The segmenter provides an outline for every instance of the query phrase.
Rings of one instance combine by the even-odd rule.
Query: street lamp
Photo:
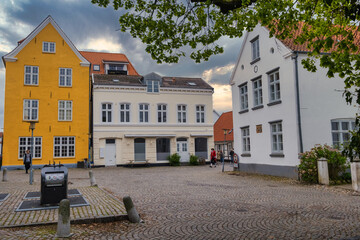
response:
[[[35,129],[35,122],[31,121],[30,124],[29,128],[31,131],[31,151],[30,149],[31,157],[30,171],[29,178],[29,184],[32,185],[33,181],[33,173],[32,164],[32,160],[34,156],[34,139],[33,132]]]
[[[228,135],[229,129],[223,129],[224,133],[224,138],[223,153],[223,157],[222,168],[222,172],[224,172],[224,166],[225,158],[224,160],[225,152],[226,138],[227,133]]]

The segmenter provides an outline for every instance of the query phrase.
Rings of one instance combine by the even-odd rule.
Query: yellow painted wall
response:
[[[16,56],[17,62],[6,62],[5,102],[4,125],[3,166],[11,166],[22,165],[22,159],[18,159],[19,137],[24,137],[31,136],[28,122],[23,121],[23,99],[35,99],[39,100],[39,110],[38,117],[39,121],[34,132],[34,136],[42,137],[42,159],[33,159],[33,165],[46,164],[54,159],[56,163],[60,162],[66,164],[74,163],[88,157],[89,119],[89,67],[79,65],[81,61],[63,39],[54,27],[50,23],[42,29]],[[53,146],[54,142],[54,136],[75,136],[75,158],[53,158],[54,150]],[[64,122],[58,121],[58,100],[72,100],[73,108],[71,122]],[[25,65],[39,66],[38,86],[32,86],[24,85],[24,77]],[[72,87],[59,87],[59,68],[72,68]],[[42,53],[42,41],[52,42],[56,42],[56,53]]]

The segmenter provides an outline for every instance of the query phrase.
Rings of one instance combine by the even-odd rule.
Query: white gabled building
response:
[[[181,162],[188,162],[191,154],[203,157],[208,160],[209,150],[213,145],[213,113],[212,100],[213,88],[200,78],[162,77],[154,73],[143,76],[93,74],[93,132],[94,164],[102,166],[125,165],[132,161],[142,162],[147,161],[151,164],[168,164],[167,156],[177,152],[181,157]]]
[[[234,140],[235,152],[240,155],[240,171],[257,172],[273,175],[297,178],[297,166],[299,162],[298,154],[311,149],[316,144],[340,145],[350,137],[348,131],[354,128],[354,120],[357,108],[347,105],[342,95],[344,87],[344,80],[338,77],[328,78],[325,69],[319,67],[316,73],[309,72],[302,67],[301,60],[307,57],[306,45],[295,45],[292,39],[281,41],[273,37],[269,39],[269,30],[259,25],[253,31],[245,34],[237,63],[231,78],[233,108]]]

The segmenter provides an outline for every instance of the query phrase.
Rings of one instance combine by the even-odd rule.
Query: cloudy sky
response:
[[[119,27],[118,20],[121,12],[113,10],[111,7],[105,8],[101,8],[96,5],[91,4],[91,0],[64,0],[60,1],[46,0],[1,0],[0,15],[0,56],[5,55],[16,47],[18,41],[25,37],[50,14],[79,50],[99,51],[110,52],[118,52],[126,54],[129,59],[137,70],[139,74],[144,75],[153,71],[163,76],[201,77],[213,86],[215,90],[213,97],[213,107],[220,113],[231,110],[231,91],[228,83],[240,49],[241,39],[232,39],[224,38],[220,40],[220,44],[224,47],[224,54],[211,57],[208,62],[197,64],[188,58],[182,58],[178,64],[157,64],[145,51],[145,47],[139,39],[134,39],[127,33],[116,31]],[[0,66],[0,131],[2,130],[3,124],[5,76],[5,70],[2,60]]]

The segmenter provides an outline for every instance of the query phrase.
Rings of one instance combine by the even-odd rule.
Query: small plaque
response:
[[[262,133],[262,124],[258,125],[256,125],[256,133]]]

